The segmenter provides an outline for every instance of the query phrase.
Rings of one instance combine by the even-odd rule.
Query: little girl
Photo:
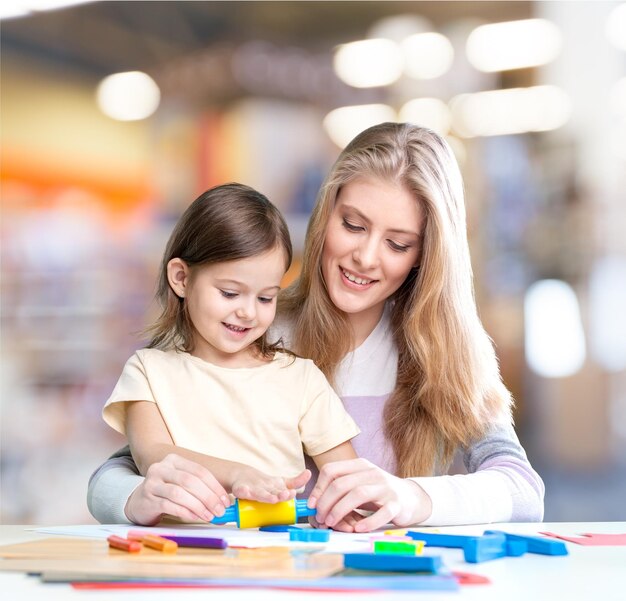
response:
[[[121,376],[103,410],[104,421],[128,438],[132,455],[143,476],[151,466],[172,453],[194,461],[207,468],[204,479],[215,477],[210,486],[226,507],[230,503],[226,491],[237,497],[273,503],[291,498],[310,479],[310,471],[305,469],[304,451],[321,467],[326,463],[356,457],[350,441],[360,431],[321,372],[310,360],[299,358],[267,340],[266,332],[274,319],[280,283],[292,260],[292,248],[287,226],[280,212],[259,192],[237,183],[214,187],[197,198],[184,213],[170,237],[162,260],[157,293],[163,312],[148,331],[152,336],[147,348],[137,351],[127,362]],[[214,515],[200,509],[196,518],[210,520]]]

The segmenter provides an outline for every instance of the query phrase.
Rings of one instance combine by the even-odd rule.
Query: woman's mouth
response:
[[[370,285],[377,280],[372,279],[368,279],[361,276],[358,276],[349,272],[342,268],[340,268],[341,273],[344,279],[353,284],[364,287]]]

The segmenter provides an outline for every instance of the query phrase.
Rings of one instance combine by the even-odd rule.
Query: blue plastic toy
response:
[[[368,553],[348,553],[344,555],[344,566],[347,568],[361,569],[375,571],[408,572],[420,572],[437,573],[441,567],[442,564],[440,556],[414,556],[394,554]]]
[[[329,542],[330,530],[314,529],[306,529],[293,529],[289,531],[289,537],[290,541],[311,542]]]
[[[465,561],[469,563],[478,563],[507,556],[511,557],[520,556],[527,552],[549,555],[567,555],[568,553],[564,543],[531,536],[514,535],[502,531],[488,530],[481,536],[472,536],[441,534],[408,531],[406,535],[417,540],[423,540],[429,546],[437,547],[458,548],[463,549]]]
[[[542,537],[519,535],[512,534],[500,531],[488,530],[483,534],[504,534],[508,543],[525,543],[529,553],[556,556],[568,555],[568,551],[565,544],[561,541],[551,540]]]
[[[504,533],[490,534],[485,534],[481,536],[453,535],[408,531],[406,535],[417,540],[424,540],[427,546],[451,548],[459,548],[463,550],[465,561],[469,563],[480,563],[486,561],[508,556],[519,556],[527,550],[520,544],[508,544]]]

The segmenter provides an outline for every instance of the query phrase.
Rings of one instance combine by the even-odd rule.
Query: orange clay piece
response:
[[[142,548],[142,543],[135,541],[129,540],[116,535],[112,535],[107,538],[110,548],[114,548],[131,553],[139,552]]]
[[[176,553],[178,548],[178,544],[174,541],[156,535],[148,534],[143,537],[141,542],[146,546],[155,549],[164,553]]]

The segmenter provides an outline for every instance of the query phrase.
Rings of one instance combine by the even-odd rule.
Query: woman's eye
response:
[[[226,298],[231,299],[237,297],[237,293],[229,291],[224,290],[220,290],[220,293]]]
[[[343,221],[343,226],[349,231],[355,232],[358,231],[362,231],[364,228],[350,222],[344,218]]]
[[[408,245],[402,245],[395,242],[391,240],[389,240],[389,245],[392,249],[393,250],[399,252],[407,252],[411,247]]]

